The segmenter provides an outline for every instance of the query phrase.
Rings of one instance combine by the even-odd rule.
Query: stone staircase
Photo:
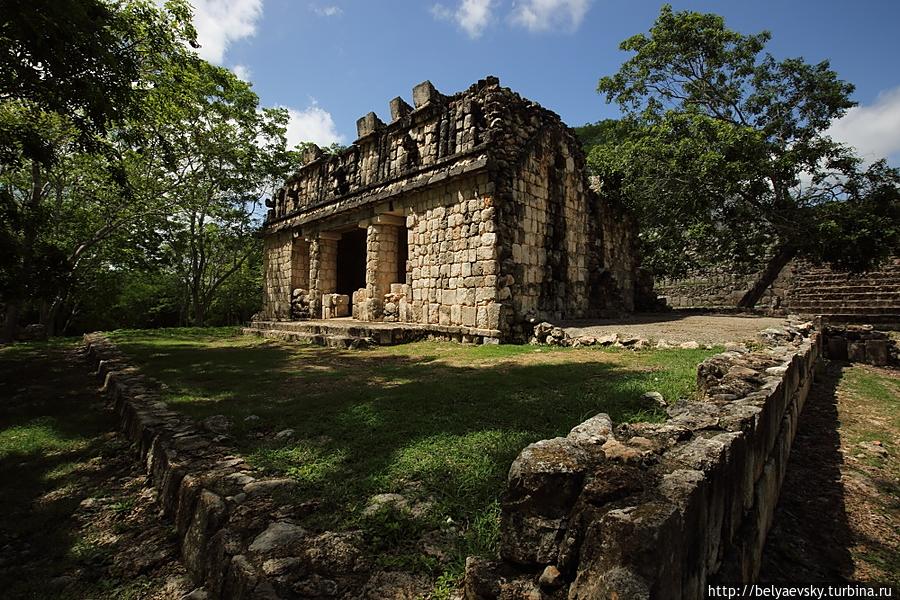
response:
[[[386,346],[407,343],[425,339],[434,339],[451,340],[466,343],[497,343],[500,331],[451,326],[425,325],[406,323],[366,322],[348,318],[335,318],[324,320],[285,321],[252,321],[248,327],[242,329],[243,335],[251,335],[284,341],[305,343],[336,348],[364,348],[376,345]]]
[[[364,348],[376,345],[393,345],[423,338],[425,332],[417,331],[418,336],[411,336],[409,331],[400,331],[397,327],[388,328],[376,326],[380,324],[361,325],[357,322],[341,319],[333,319],[326,321],[255,321],[241,331],[246,335],[252,335],[285,341],[306,343],[322,346],[347,349],[352,348]]]
[[[877,270],[857,275],[847,273],[835,272],[827,268],[801,264],[794,267],[790,289],[785,299],[784,306],[789,312],[806,315],[815,315],[819,314],[872,315],[900,314],[900,258],[893,258]]]

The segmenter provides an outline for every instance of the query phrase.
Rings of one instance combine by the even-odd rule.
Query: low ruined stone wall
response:
[[[219,443],[221,437],[210,423],[207,431],[167,407],[153,390],[148,379],[126,364],[124,357],[106,337],[97,333],[84,336],[88,354],[97,367],[97,374],[118,415],[122,432],[134,443],[151,482],[158,490],[163,516],[175,524],[181,545],[182,561],[195,584],[204,592],[192,597],[225,600],[340,597],[365,587],[368,571],[354,533],[332,533],[311,534],[292,521],[303,508],[279,501],[295,484],[290,480],[265,478]]]
[[[879,331],[871,325],[828,325],[823,328],[824,353],[826,357],[833,360],[865,363],[880,366],[891,364],[900,364],[900,358],[896,341],[885,331]]]
[[[657,294],[664,297],[669,307],[676,308],[734,308],[757,279],[758,273],[746,274],[718,271],[709,273],[696,273],[681,279],[660,279],[655,282],[655,290]],[[788,294],[791,282],[792,270],[786,267],[773,284],[764,293],[757,305],[760,309],[772,308],[779,309]]]
[[[762,331],[763,349],[751,352],[739,346],[707,360],[698,367],[699,399],[669,407],[667,422],[613,425],[607,415],[600,414],[575,427],[567,436],[538,442],[525,448],[512,465],[502,507],[500,562],[469,558],[466,569],[465,594],[469,600],[529,598],[555,599],[636,598],[672,599],[705,597],[707,583],[749,581],[756,576],[802,406],[807,396],[822,348],[821,335],[807,328]]]

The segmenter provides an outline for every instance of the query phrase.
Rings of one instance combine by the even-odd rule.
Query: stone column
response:
[[[311,313],[321,319],[322,311],[322,295],[335,293],[337,284],[337,244],[341,234],[334,232],[320,232],[316,238],[310,241],[310,251],[309,274],[311,302]]]
[[[305,239],[301,237],[295,237],[292,242],[291,257],[291,285],[292,289],[302,289],[309,290],[310,282],[310,243]]]
[[[397,273],[399,235],[405,234],[405,218],[393,215],[378,215],[369,224],[367,230],[366,283],[369,310],[367,316],[372,319],[380,319],[383,314],[384,295],[389,293],[391,284],[401,281],[401,275]]]

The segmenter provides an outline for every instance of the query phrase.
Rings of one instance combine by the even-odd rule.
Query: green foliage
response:
[[[193,42],[196,35],[190,23],[190,6],[183,0],[169,1],[164,12],[147,0],[110,1],[104,0],[0,0],[0,11],[4,16],[0,29],[0,102],[15,98],[32,113],[48,112],[67,116],[80,132],[79,141],[90,146],[95,146],[94,135],[105,131],[109,124],[140,117],[140,99],[145,89],[136,85],[150,71],[157,69],[161,60],[184,42]],[[0,121],[0,158],[5,164],[22,158],[38,160],[47,165],[54,157],[54,148],[29,121]],[[20,144],[19,153],[7,147],[7,142]]]
[[[18,321],[43,322],[51,332],[126,326],[136,327],[215,322],[245,322],[258,308],[261,297],[261,241],[256,237],[263,201],[290,170],[298,155],[285,149],[286,110],[262,108],[255,93],[228,70],[203,61],[183,44],[194,39],[188,3],[178,0],[161,7],[149,0],[32,2],[6,24],[0,50],[17,75],[6,81],[0,97],[0,129],[11,133],[5,146],[0,182],[0,307],[7,314],[3,337],[13,337]],[[38,89],[29,82],[30,57],[49,56],[73,39],[71,57],[62,52],[42,66],[47,78]],[[42,23],[61,37],[57,40],[45,39]],[[60,24],[44,23],[51,16],[60,18]]]
[[[590,152],[589,163],[601,177],[608,192],[632,206],[642,223],[641,239],[648,264],[660,275],[679,276],[693,268],[724,263],[755,268],[768,256],[787,258],[797,255],[864,270],[900,247],[896,217],[900,195],[898,172],[881,161],[864,170],[850,149],[832,141],[824,131],[854,104],[850,98],[854,86],[840,80],[827,62],[811,65],[796,57],[779,61],[763,51],[770,34],[745,35],[728,29],[720,15],[674,11],[666,4],[648,34],[638,34],[622,42],[620,49],[633,53],[616,74],[601,79],[597,89],[626,112],[627,138],[606,134]],[[852,256],[840,256],[838,252],[853,247]]]

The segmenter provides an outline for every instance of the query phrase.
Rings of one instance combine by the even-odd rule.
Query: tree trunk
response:
[[[796,249],[790,246],[782,246],[769,261],[755,282],[738,303],[738,308],[752,309],[757,303],[765,292],[773,283],[784,268],[796,254]]]

